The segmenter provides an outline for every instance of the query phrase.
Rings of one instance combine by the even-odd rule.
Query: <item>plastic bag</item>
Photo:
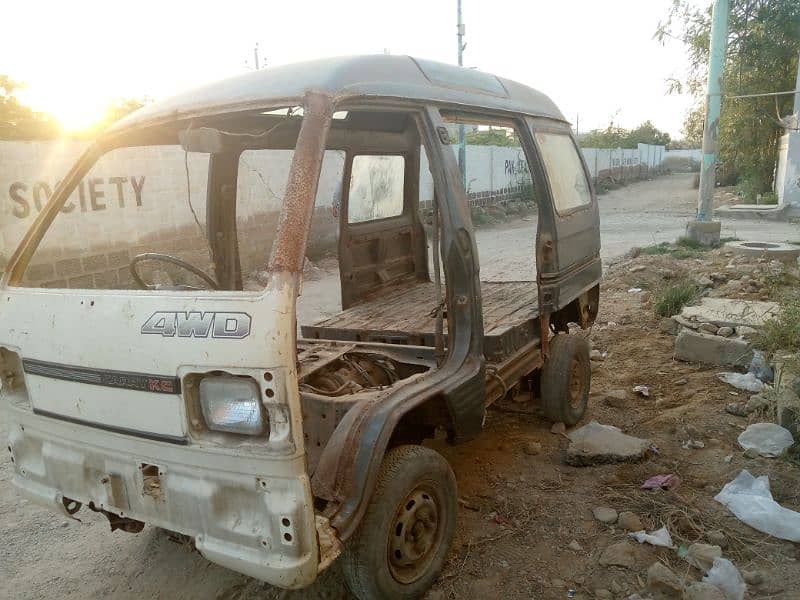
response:
[[[786,429],[774,423],[756,423],[749,426],[739,436],[737,442],[746,450],[752,448],[757,450],[761,456],[773,458],[781,454],[795,443],[792,434]]]
[[[715,558],[712,566],[707,575],[703,577],[702,581],[715,586],[721,590],[727,600],[743,600],[747,587],[741,575],[736,567],[728,560],[724,558]]]
[[[634,538],[639,544],[646,542],[652,545],[670,548],[673,547],[671,536],[666,528],[662,527],[661,529],[655,531],[648,535],[644,530],[637,532],[629,533],[628,535]]]
[[[743,374],[734,372],[725,372],[721,373],[718,373],[718,378],[722,381],[737,388],[751,392],[756,393],[763,391],[765,384],[752,373]]]
[[[718,495],[714,499],[724,505],[738,518],[751,527],[757,530],[785,540],[800,542],[800,514],[785,508],[773,500],[769,487],[769,481],[767,476],[754,477],[746,470],[742,470],[734,480],[726,484]]]
[[[774,376],[772,368],[767,361],[763,352],[759,350],[755,350],[748,370],[748,373],[752,374],[763,382],[768,383],[772,382]]]

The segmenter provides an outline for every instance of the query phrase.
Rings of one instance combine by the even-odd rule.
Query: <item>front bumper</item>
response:
[[[9,445],[15,468],[13,483],[27,498],[65,514],[64,497],[86,504],[91,503],[97,508],[194,537],[197,549],[209,560],[231,569],[284,588],[302,588],[313,582],[318,572],[319,554],[313,505],[303,456],[276,458],[237,454],[235,450],[206,449],[199,445],[183,446],[114,433],[38,415],[11,405],[9,411]]]

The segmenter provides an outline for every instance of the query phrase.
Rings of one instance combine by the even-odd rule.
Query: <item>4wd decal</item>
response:
[[[166,337],[184,337],[230,339],[242,339],[249,335],[251,327],[251,317],[247,313],[239,312],[156,312],[142,325],[141,334],[154,334]]]

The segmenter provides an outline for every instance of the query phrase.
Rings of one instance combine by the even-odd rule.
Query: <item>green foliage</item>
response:
[[[649,255],[663,255],[671,253],[672,249],[668,243],[660,243],[662,244],[648,246],[641,249],[642,254]]]
[[[507,146],[519,147],[521,145],[514,132],[506,128],[491,128],[484,130],[470,131],[466,133],[465,138],[467,144],[474,145],[484,145]]]
[[[729,39],[725,69],[724,92],[727,96],[794,90],[800,44],[800,3],[795,0],[731,0],[729,23]],[[776,118],[792,113],[793,96],[788,95],[775,97],[730,99],[723,102],[719,134],[721,167],[719,177],[723,185],[745,180],[748,194],[756,194],[772,188],[779,138],[783,131]],[[687,138],[701,139],[703,126],[703,105],[706,85],[711,17],[711,8],[698,9],[695,2],[688,0],[675,0],[667,19],[659,25],[656,36],[661,42],[675,37],[684,43],[691,66],[687,77],[683,81],[671,80],[671,91],[692,93],[697,98],[697,105],[686,118],[684,132]]]
[[[782,303],[777,318],[765,322],[759,341],[758,346],[770,355],[779,351],[796,352],[800,351],[800,299],[787,299]]]
[[[591,131],[580,138],[580,146],[590,148],[625,148],[629,149],[636,148],[639,143],[657,145],[667,145],[671,143],[670,134],[658,130],[649,119],[631,131],[617,126],[612,122],[604,129],[599,129]]]
[[[676,241],[676,245],[683,248],[695,250],[700,250],[704,248],[699,242],[689,237],[681,236]]]
[[[654,305],[656,313],[663,317],[670,317],[680,312],[684,306],[696,298],[699,290],[695,284],[688,280],[683,280],[664,287],[656,292]]]

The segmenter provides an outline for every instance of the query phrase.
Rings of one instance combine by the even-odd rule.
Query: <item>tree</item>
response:
[[[657,145],[668,145],[671,139],[669,134],[658,129],[648,120],[631,131],[614,125],[612,121],[607,128],[593,130],[583,136],[579,139],[581,147],[602,148],[636,148],[639,143]]]
[[[724,77],[724,95],[729,96],[794,90],[800,39],[800,3],[795,0],[730,0],[729,37]],[[771,189],[776,165],[779,139],[783,132],[779,118],[792,112],[792,95],[771,97],[736,99],[724,97],[719,130],[720,155],[723,183],[739,182],[753,194]],[[687,137],[699,138],[702,133],[711,20],[711,9],[700,10],[689,0],[675,0],[666,20],[659,27],[655,37],[663,42],[668,38],[677,38],[685,45],[691,68],[685,80],[670,80],[670,91],[686,90],[695,95],[698,104],[687,116],[683,130]]]
[[[23,86],[6,75],[0,74],[0,139],[43,139],[55,137],[59,134],[59,128],[56,122],[49,116],[35,111],[19,103],[14,92]]]
[[[470,131],[466,133],[465,138],[467,144],[474,145],[514,146],[519,146],[519,142],[514,131],[507,128],[491,128],[484,130],[480,130]]]

